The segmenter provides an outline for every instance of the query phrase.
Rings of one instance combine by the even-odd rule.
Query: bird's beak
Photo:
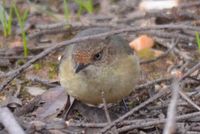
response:
[[[77,73],[81,71],[81,70],[85,68],[90,64],[77,64],[75,67],[75,73]]]

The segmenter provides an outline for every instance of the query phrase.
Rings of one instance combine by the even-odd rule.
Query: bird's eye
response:
[[[103,51],[99,51],[101,52],[96,53],[93,58],[95,61],[99,60],[103,57],[102,56]]]

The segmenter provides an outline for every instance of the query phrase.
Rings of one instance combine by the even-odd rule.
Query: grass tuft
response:
[[[93,4],[93,0],[74,0],[74,2],[78,5],[79,5],[78,15],[80,16],[83,12],[84,10],[88,12],[90,14],[92,14],[94,10]]]
[[[2,25],[3,29],[4,37],[6,37],[10,35],[11,35],[12,28],[13,14],[13,6],[12,4],[9,10],[9,15],[8,15],[3,6],[0,5],[0,21]]]
[[[28,10],[25,10],[23,14],[21,16],[19,12],[19,11],[16,6],[15,4],[14,6],[14,10],[17,17],[17,20],[20,27],[22,36],[23,44],[24,53],[24,57],[27,57],[28,55],[27,39],[26,33],[24,27],[25,29],[25,23],[27,19],[29,13]]]
[[[70,17],[70,10],[68,5],[67,0],[62,1],[65,2],[63,4],[64,8],[64,12],[65,18],[67,21]]]

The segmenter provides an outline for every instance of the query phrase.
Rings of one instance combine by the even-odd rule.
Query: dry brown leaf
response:
[[[58,87],[52,88],[42,94],[41,97],[44,102],[44,104],[40,107],[33,113],[36,117],[36,118],[43,119],[50,119],[55,117],[62,111],[65,106],[67,102],[68,98],[67,94],[63,88],[59,86]]]
[[[146,35],[141,35],[141,36],[137,38],[131,42],[129,43],[130,47],[136,51],[140,51],[144,49],[151,48],[153,47],[154,43],[154,42],[153,38],[150,37]]]

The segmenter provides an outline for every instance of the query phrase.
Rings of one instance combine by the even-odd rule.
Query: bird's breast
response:
[[[107,102],[115,102],[130,94],[130,93],[133,89],[139,76],[139,64],[137,58],[132,55],[128,55],[120,57],[116,60],[112,62],[114,63],[104,66],[97,66],[99,67],[93,66],[94,65],[89,66],[80,72],[78,73],[74,73],[72,62],[70,62],[70,59],[67,59],[62,62],[60,66],[60,71],[59,73],[61,85],[66,88],[67,92],[71,95],[78,99],[83,101],[84,102],[96,105],[102,102],[101,92],[103,91]]]

